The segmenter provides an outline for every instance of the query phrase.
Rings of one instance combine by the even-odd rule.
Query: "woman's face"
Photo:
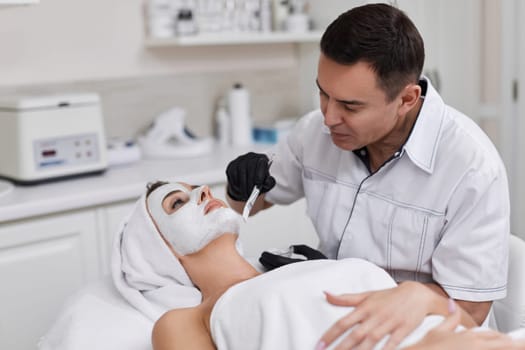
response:
[[[190,198],[190,192],[200,187],[190,185],[186,183],[180,182],[180,185],[186,189],[184,190],[177,190],[170,193],[164,198],[162,202],[162,206],[164,210],[168,215],[172,214],[189,202]],[[204,201],[209,200],[209,202],[204,213],[205,216],[210,212],[216,209],[221,208],[228,208],[227,204],[221,200],[213,197],[212,193],[208,186],[201,186],[201,196],[196,199],[200,202]]]
[[[238,233],[243,218],[231,209],[222,201],[213,197],[208,186],[191,186],[185,183],[169,183],[156,188],[147,198],[148,209],[152,218],[160,232],[176,253],[183,255],[191,254],[201,249],[217,237],[225,233]]]

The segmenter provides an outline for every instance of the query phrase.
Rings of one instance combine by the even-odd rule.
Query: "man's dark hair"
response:
[[[392,6],[385,4],[370,4],[354,8],[342,14],[328,26],[321,39],[321,52],[328,58],[340,64],[351,65],[361,61],[368,63],[377,75],[379,87],[385,92],[389,101],[393,100],[408,83],[417,83],[421,75],[424,62],[424,44],[419,32],[413,23],[404,12]]]

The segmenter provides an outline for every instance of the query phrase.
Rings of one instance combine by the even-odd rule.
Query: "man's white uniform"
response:
[[[366,149],[355,151],[342,150],[333,144],[320,111],[315,111],[303,117],[286,140],[278,145],[271,172],[277,184],[266,196],[267,201],[278,204],[287,204],[305,196],[307,203],[307,212],[320,236],[320,250],[331,258],[355,257],[365,259],[387,270],[396,281],[409,280],[438,283],[452,298],[470,301],[488,301],[503,298],[506,294],[509,224],[509,195],[505,169],[496,149],[481,129],[465,115],[446,105],[427,79],[420,80],[425,97],[419,115],[408,139],[398,152],[373,174],[368,168]]]

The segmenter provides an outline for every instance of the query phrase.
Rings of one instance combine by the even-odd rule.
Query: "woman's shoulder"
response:
[[[152,336],[153,342],[153,348],[156,350],[164,350],[168,344],[172,348],[181,348],[211,350],[216,349],[210,337],[209,331],[204,321],[206,318],[206,309],[198,306],[197,307],[174,309],[167,312],[155,323]]]

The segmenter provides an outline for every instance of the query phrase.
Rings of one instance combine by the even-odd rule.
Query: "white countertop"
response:
[[[229,148],[217,148],[213,153],[198,157],[182,159],[142,160],[136,163],[109,168],[106,172],[100,175],[88,176],[38,185],[28,186],[16,186],[8,193],[0,197],[0,223],[68,210],[83,208],[138,198],[142,194],[146,184],[151,181],[159,180],[182,181],[194,184],[214,184],[226,182],[225,170],[228,163],[237,156],[249,151],[249,149]],[[252,146],[260,151],[262,146]]]

